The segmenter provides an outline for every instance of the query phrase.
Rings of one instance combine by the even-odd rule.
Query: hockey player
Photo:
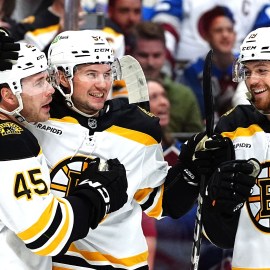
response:
[[[269,162],[270,158],[269,145],[270,79],[270,54],[268,49],[270,42],[270,28],[259,28],[249,33],[244,40],[240,48],[240,55],[237,63],[235,67],[235,80],[239,81],[244,80],[248,90],[247,95],[252,105],[240,105],[226,115],[222,116],[216,127],[216,132],[232,139],[235,150],[236,159],[248,158],[255,158],[261,162],[262,169],[250,194],[248,189],[242,186],[251,180],[247,177],[242,177],[241,184],[235,186],[234,179],[241,176],[238,174],[225,175],[221,167],[215,172],[210,181],[210,185],[215,188],[209,194],[208,204],[205,207],[205,216],[204,225],[206,233],[212,242],[223,248],[234,248],[232,264],[232,269],[270,269],[270,258],[267,253],[270,248],[269,203]],[[245,196],[246,202],[244,208],[241,200]],[[235,193],[230,191],[230,188],[234,189]]]
[[[147,245],[142,231],[141,224],[142,210],[149,216],[159,219],[164,216],[179,217],[188,211],[193,205],[198,195],[198,188],[199,176],[196,169],[198,165],[191,159],[196,147],[204,135],[203,133],[193,137],[180,154],[180,162],[170,169],[164,160],[163,153],[160,143],[161,133],[158,118],[134,105],[130,105],[120,99],[106,100],[112,84],[112,64],[114,60],[112,51],[104,36],[94,30],[84,30],[82,31],[65,31],[58,35],[50,47],[48,57],[50,65],[58,67],[60,85],[56,85],[57,89],[52,106],[51,118],[45,123],[36,123],[31,129],[37,137],[42,146],[51,170],[52,190],[58,195],[63,197],[68,195],[69,186],[76,186],[76,177],[80,172],[81,164],[85,159],[97,157],[106,160],[116,156],[126,169],[128,181],[128,201],[122,208],[106,217],[95,230],[90,230],[87,236],[83,239],[72,243],[65,255],[54,257],[54,267],[64,269],[78,269],[82,267],[92,269],[147,269]],[[216,150],[211,151],[204,151],[207,156],[206,163],[199,166],[214,167],[222,161],[219,157],[221,153],[231,151],[230,144],[222,140]],[[62,179],[63,174],[67,175],[66,180]]]
[[[46,55],[33,46],[25,43],[14,44],[12,39],[1,32],[0,37],[0,66],[1,70],[0,75],[0,171],[1,186],[0,193],[0,255],[1,269],[12,269],[45,270],[52,269],[52,256],[65,252],[71,242],[87,235],[89,228],[95,229],[100,221],[109,213],[116,210],[126,202],[127,198],[126,190],[127,184],[125,169],[116,159],[108,161],[108,171],[98,171],[96,159],[88,164],[86,159],[84,166],[85,170],[81,178],[77,178],[79,185],[71,191],[70,197],[62,198],[54,197],[50,189],[50,176],[46,161],[37,140],[27,128],[28,122],[46,121],[49,117],[50,105],[54,91],[53,87],[47,82],[48,76]],[[16,63],[9,61],[18,59]],[[19,49],[18,53],[13,51]]]

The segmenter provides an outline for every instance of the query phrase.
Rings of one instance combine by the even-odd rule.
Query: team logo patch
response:
[[[257,228],[263,232],[270,233],[270,161],[262,165],[263,168],[261,173],[259,176],[253,189],[252,195],[249,198],[247,204],[247,208],[252,221]]]
[[[20,133],[24,130],[21,127],[14,123],[10,122],[7,122],[0,124],[0,132],[1,136],[4,136],[14,134],[22,134]]]
[[[81,172],[85,170],[87,168],[88,164],[93,158],[82,156],[77,156],[75,157],[68,157],[64,160],[59,163],[54,167],[51,170],[50,177],[51,175],[51,189],[56,196],[63,197],[68,195],[74,188],[77,185],[80,178]]]

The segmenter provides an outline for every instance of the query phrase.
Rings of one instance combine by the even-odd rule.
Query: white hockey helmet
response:
[[[21,83],[22,79],[32,75],[37,74],[44,71],[48,68],[46,55],[42,52],[36,47],[32,45],[25,43],[20,43],[20,47],[18,60],[12,65],[12,70],[0,71],[0,84],[6,83],[10,88],[15,96],[17,97],[19,105],[16,109],[11,112],[5,110],[0,107],[0,111],[4,113],[9,115],[13,115],[16,117],[24,118],[18,113],[23,109],[23,103],[21,97],[22,90]]]
[[[238,59],[235,64],[234,67],[233,81],[238,82],[245,80],[245,70],[243,66],[244,62],[249,61],[254,61],[263,60],[270,61],[270,27],[263,27],[250,32],[246,37],[240,47],[240,53]]]
[[[80,111],[75,107],[71,98],[73,93],[73,84],[72,79],[74,75],[74,66],[81,64],[107,64],[111,65],[114,61],[114,57],[113,50],[106,38],[105,34],[98,30],[72,30],[68,31],[65,31],[57,35],[50,46],[48,52],[48,63],[51,68],[62,68],[65,74],[69,81],[70,87],[70,93],[65,93],[61,86],[56,83],[55,86],[65,98],[65,100],[68,106],[77,112],[87,117],[91,117],[93,115],[88,115]]]
[[[106,36],[101,31],[95,30],[75,30],[71,31],[65,31],[57,35],[50,46],[48,52],[48,60],[49,64],[54,66],[63,68],[67,76],[73,77],[73,70],[75,66],[79,64],[92,63],[108,63],[110,64],[114,62],[114,57],[112,48],[106,39]]]

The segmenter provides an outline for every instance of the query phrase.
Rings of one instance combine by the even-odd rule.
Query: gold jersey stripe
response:
[[[158,196],[158,200],[155,206],[151,211],[147,212],[147,214],[148,216],[157,218],[157,217],[161,216],[162,210],[162,202],[164,189],[164,185],[163,184],[157,195]]]
[[[59,24],[54,24],[56,25],[52,25],[48,27],[43,28],[39,28],[33,31],[29,31],[32,35],[37,36],[41,34],[45,34],[53,31],[57,31],[59,28]]]
[[[248,127],[244,128],[241,127],[236,129],[235,131],[229,132],[223,132],[222,135],[223,137],[227,137],[231,139],[232,140],[236,139],[238,137],[250,137],[254,135],[254,134],[258,132],[262,132],[263,130],[258,125],[254,124]]]
[[[105,130],[108,132],[113,133],[126,138],[137,142],[141,144],[148,145],[153,145],[158,143],[153,137],[149,135],[142,132],[137,131],[125,128],[119,127],[114,125],[109,128]]]
[[[60,231],[54,239],[49,245],[42,249],[40,249],[36,252],[35,253],[39,255],[44,256],[51,254],[56,250],[58,246],[63,240],[67,235],[68,230],[70,226],[70,220],[69,209],[67,203],[67,201],[60,198],[56,198],[64,205],[66,214],[65,220]]]
[[[153,191],[153,188],[147,188],[139,190],[135,193],[134,198],[135,200],[140,203]]]
[[[83,257],[90,261],[101,262],[110,262],[116,264],[123,265],[128,267],[136,265],[147,261],[148,253],[147,251],[133,256],[132,257],[122,258],[118,258],[111,256],[113,255],[106,254],[102,254],[98,252],[92,252],[84,250],[80,250],[76,247],[74,243],[73,242],[68,250],[68,251],[81,254]]]
[[[30,227],[24,231],[21,232],[17,234],[18,237],[24,241],[31,239],[43,231],[48,224],[50,220],[52,215],[54,214],[57,207],[57,205],[58,201],[53,197],[52,198],[51,203],[47,206],[45,210],[37,221],[36,223],[35,223]]]
[[[79,124],[79,123],[75,118],[67,116],[68,117],[64,117],[60,119],[56,118],[51,118],[48,120],[50,120],[57,122],[64,122],[68,123]]]
[[[55,270],[74,270],[74,268],[69,268],[63,267],[53,266],[52,269]]]

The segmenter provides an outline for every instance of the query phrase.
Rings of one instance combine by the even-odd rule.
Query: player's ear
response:
[[[3,86],[5,87],[2,87],[0,91],[1,95],[1,102],[2,104],[13,105],[18,103],[17,97],[15,96],[9,87]]]
[[[68,88],[70,88],[70,85],[68,80],[63,71],[59,70],[58,73],[59,71],[59,76],[60,84],[65,87]]]

